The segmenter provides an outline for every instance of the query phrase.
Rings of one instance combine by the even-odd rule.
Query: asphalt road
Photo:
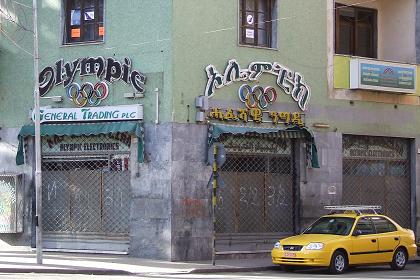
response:
[[[370,280],[381,279],[420,279],[420,264],[409,264],[404,271],[392,271],[388,266],[374,267],[364,267],[353,269],[342,275],[328,275],[325,271],[317,270],[302,270],[291,273],[287,273],[280,270],[273,270],[258,272],[225,273],[199,274],[149,274],[133,276],[96,275],[73,275],[69,274],[65,275],[51,274],[0,274],[0,279],[4,280],[13,279],[31,279],[54,280],[58,279],[71,280],[133,280],[152,279],[157,280],[170,279],[177,280],[181,279],[204,280],[221,280],[225,279],[244,280],[250,280],[265,279],[269,280],[296,279],[308,280],[315,279],[325,279],[329,280],[340,279],[346,279],[359,280],[366,279]]]

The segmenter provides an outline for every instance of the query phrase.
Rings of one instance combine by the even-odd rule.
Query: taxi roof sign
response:
[[[353,211],[359,214],[362,214],[362,211],[370,210],[377,214],[377,210],[381,210],[382,208],[381,206],[371,205],[330,205],[328,206],[324,206],[324,210],[325,209],[332,211],[338,211],[336,210],[345,211]]]

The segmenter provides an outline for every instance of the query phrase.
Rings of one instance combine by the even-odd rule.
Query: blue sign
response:
[[[360,63],[360,85],[389,88],[409,90],[415,90],[415,78],[416,72],[414,68],[398,66],[387,65],[367,63]]]

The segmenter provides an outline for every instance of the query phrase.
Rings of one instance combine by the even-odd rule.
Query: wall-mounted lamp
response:
[[[204,122],[205,120],[205,116],[204,112],[200,111],[197,111],[196,114],[196,121],[199,122]]]
[[[330,125],[325,123],[315,123],[314,122],[313,127],[320,128],[330,128]]]
[[[48,96],[46,97],[41,97],[41,99],[49,99],[56,103],[59,103],[63,101],[63,97],[61,96]]]
[[[209,104],[208,97],[203,95],[202,95],[195,98],[195,105],[197,109],[196,116],[196,122],[204,122],[205,120],[205,111],[209,109]]]
[[[209,105],[208,98],[207,96],[202,95],[195,98],[195,102],[196,108],[200,110],[201,111],[205,111],[209,109]]]

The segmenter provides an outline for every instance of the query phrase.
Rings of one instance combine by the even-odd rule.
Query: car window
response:
[[[357,223],[355,229],[355,231],[359,231],[359,235],[375,234],[376,232],[374,227],[370,219],[371,218],[361,218]]]
[[[344,235],[348,235],[350,232],[355,220],[354,218],[340,217],[322,217],[315,222],[302,233],[305,234],[325,234]]]
[[[392,232],[397,230],[396,226],[390,221],[388,219],[381,217],[371,217],[371,219],[373,222],[377,233],[381,233]]]

